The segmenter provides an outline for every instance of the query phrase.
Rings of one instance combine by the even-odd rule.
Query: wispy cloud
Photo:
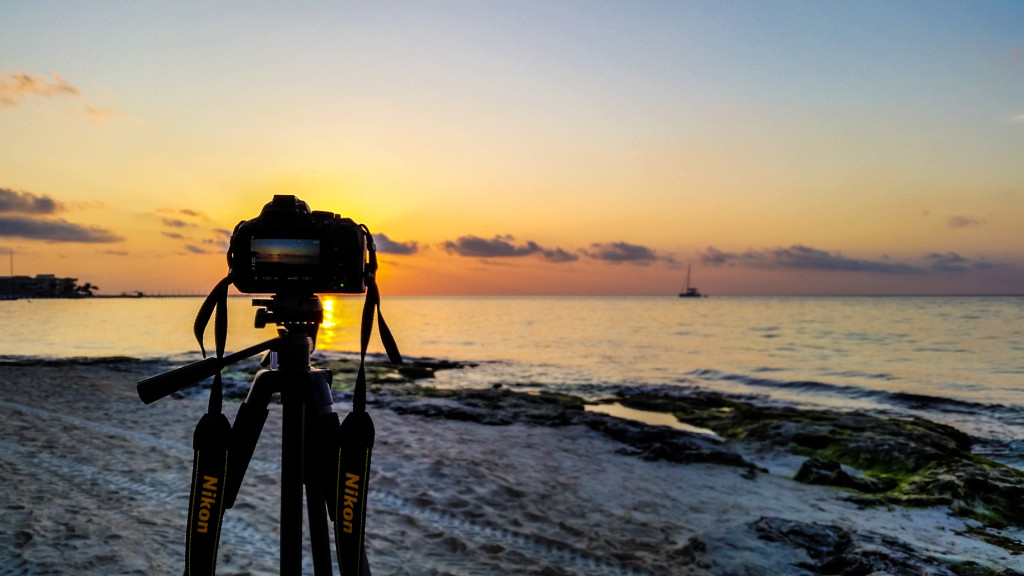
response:
[[[167,230],[161,230],[160,234],[165,237],[182,242],[181,247],[186,251],[193,254],[222,254],[228,250],[231,231],[219,228],[208,228],[212,220],[202,212],[188,208],[161,207],[156,210],[156,216]]]
[[[202,240],[202,244],[207,244],[216,247],[218,252],[223,253],[229,249],[231,235],[232,235],[231,231],[223,229],[214,229],[212,232],[212,237]]]
[[[25,100],[32,97],[51,98],[70,98],[79,102],[82,106],[83,115],[95,124],[103,124],[110,119],[122,116],[121,112],[111,109],[97,108],[85,102],[82,91],[57,74],[52,74],[52,79],[39,75],[34,75],[23,72],[12,73],[0,72],[0,105],[10,108],[20,107]]]
[[[382,254],[409,255],[417,253],[419,248],[418,243],[414,241],[406,242],[400,242],[392,240],[384,234],[374,234],[373,237],[377,251]]]
[[[10,107],[18,107],[24,99],[31,96],[48,97],[68,96],[78,98],[82,92],[55,73],[52,80],[46,78],[42,76],[35,76],[23,72],[17,73],[0,72],[0,104]]]
[[[185,217],[199,219],[208,219],[204,213],[193,209],[186,208],[161,207],[156,209],[157,214],[167,214],[178,217]]]
[[[0,236],[21,238],[54,242],[109,243],[123,241],[123,238],[106,229],[95,227],[87,227],[65,221],[61,219],[51,220],[34,219],[25,217],[0,217]]]
[[[45,195],[38,195],[27,192],[21,192],[5,188],[0,188],[0,213],[46,214],[53,214],[63,210],[63,204]]]
[[[948,217],[947,226],[951,228],[963,228],[980,226],[984,223],[977,219],[968,216],[958,215]]]
[[[94,124],[103,125],[109,120],[121,117],[122,113],[116,110],[110,109],[99,109],[85,104],[85,112],[87,116]]]
[[[872,272],[890,274],[922,274],[923,269],[905,264],[890,262],[886,259],[878,260],[850,259],[839,254],[800,245],[794,245],[787,248],[753,250],[737,253],[724,252],[710,246],[701,256],[702,264],[710,266],[739,266],[766,269],[792,269],[807,270]]]

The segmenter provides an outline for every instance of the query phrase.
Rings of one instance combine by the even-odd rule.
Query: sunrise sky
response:
[[[51,273],[93,283],[106,295],[125,291],[206,293],[226,272],[225,242],[238,220],[253,218],[274,194],[295,194],[315,209],[339,213],[371,227],[382,250],[381,284],[384,294],[672,294],[682,289],[688,264],[701,291],[714,294],[785,294],[1024,293],[1024,2],[701,2],[158,2],[5,1],[0,16],[0,275],[7,275],[10,250],[16,275]]]

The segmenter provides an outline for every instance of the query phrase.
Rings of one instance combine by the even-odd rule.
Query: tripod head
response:
[[[269,299],[256,298],[252,299],[252,306],[258,307],[254,322],[255,327],[259,329],[263,328],[270,324],[275,324],[292,333],[304,333],[314,338],[323,319],[323,308],[319,297],[315,295],[301,296],[283,295],[279,294],[273,296]]]
[[[322,304],[318,296],[311,294],[301,296],[277,294],[268,299],[252,299],[253,306],[258,306],[254,322],[255,328],[263,328],[270,324],[279,325],[279,336],[220,358],[211,357],[138,382],[137,390],[140,398],[146,405],[214,375],[224,367],[265,351],[279,348],[287,340],[295,343],[295,336],[307,336],[309,341],[304,350],[288,350],[293,353],[284,355],[301,361],[304,356],[306,366],[315,343],[317,333],[323,318]]]
[[[269,349],[276,354],[272,360],[282,367],[309,368],[311,354],[315,346],[317,333],[323,318],[322,304],[318,296],[312,295],[302,297],[286,295],[275,295],[270,299],[253,299],[252,304],[259,307],[256,312],[254,324],[257,329],[261,329],[270,324],[277,324],[279,336]]]

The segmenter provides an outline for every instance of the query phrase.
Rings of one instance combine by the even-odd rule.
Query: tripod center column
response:
[[[311,339],[306,335],[288,334],[283,340],[279,353],[279,367],[280,388],[283,411],[282,438],[281,527],[281,555],[280,560],[281,574],[302,574],[304,453],[305,449],[305,404],[310,392],[309,361]]]

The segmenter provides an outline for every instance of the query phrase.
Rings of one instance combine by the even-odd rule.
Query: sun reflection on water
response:
[[[322,296],[323,318],[317,338],[317,348],[323,350],[350,350],[358,348],[358,299],[342,298],[331,296]]]
[[[335,302],[333,299],[327,299],[325,298],[322,303],[323,311],[323,320],[321,324],[321,329],[330,330],[336,327],[334,306]]]

